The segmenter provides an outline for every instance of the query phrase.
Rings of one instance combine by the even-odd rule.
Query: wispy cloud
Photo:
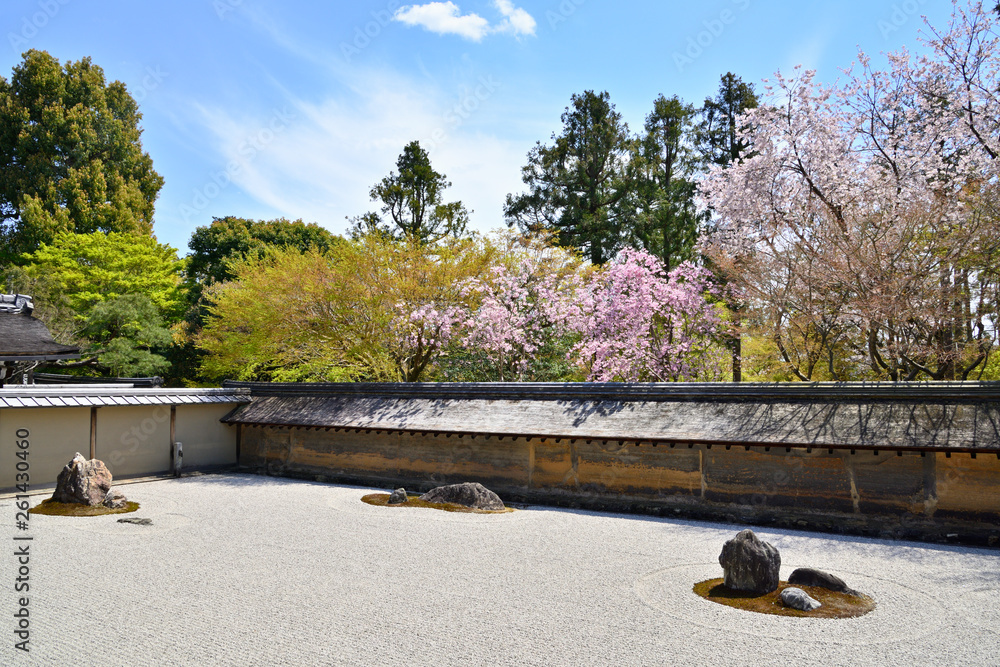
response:
[[[235,212],[250,217],[281,216],[316,221],[338,233],[347,228],[346,218],[377,208],[367,195],[372,185],[391,171],[402,148],[416,138],[429,152],[434,168],[448,176],[453,185],[445,194],[446,200],[461,200],[473,211],[472,227],[482,231],[503,226],[502,207],[505,194],[521,190],[520,167],[529,146],[497,136],[498,118],[509,118],[510,101],[505,101],[503,82],[474,70],[462,75],[463,83],[445,84],[429,76],[414,77],[381,65],[347,65],[318,45],[308,44],[286,32],[271,18],[261,15],[250,18],[273,43],[316,71],[327,84],[326,90],[302,92],[289,89],[278,79],[265,73],[262,79],[271,106],[292,118],[275,129],[269,123],[275,111],[264,105],[238,113],[213,105],[187,105],[202,134],[203,147],[220,170],[229,163],[239,167],[230,173],[232,192],[238,190],[257,204]],[[204,216],[233,214],[222,196],[198,214]],[[269,130],[273,133],[248,160],[247,147]],[[508,6],[510,21],[526,26],[514,7]]]
[[[410,26],[419,26],[438,34],[454,34],[476,42],[480,41],[487,35],[493,33],[512,34],[516,36],[535,35],[536,21],[527,11],[514,5],[510,0],[494,0],[494,5],[504,19],[495,25],[491,25],[489,21],[475,13],[461,15],[461,9],[450,0],[446,2],[432,2],[421,5],[410,5],[401,7],[395,14],[393,19]]]
[[[261,113],[236,116],[214,108],[198,108],[201,123],[208,133],[208,143],[218,155],[217,164],[238,163],[241,168],[232,175],[234,185],[277,215],[316,221],[339,233],[346,227],[345,217],[361,214],[377,207],[368,197],[369,188],[390,171],[405,144],[417,138],[429,152],[435,169],[448,175],[454,185],[444,194],[449,201],[459,199],[475,211],[471,225],[480,231],[503,226],[501,211],[505,193],[520,189],[519,170],[525,149],[488,133],[488,124],[475,122],[477,111],[467,122],[455,112],[457,97],[423,80],[413,81],[386,70],[366,69],[342,80],[340,91],[312,101],[289,94],[285,97],[294,119],[250,160],[243,158],[249,138],[257,137],[268,118]],[[397,110],[408,109],[402,117]]]

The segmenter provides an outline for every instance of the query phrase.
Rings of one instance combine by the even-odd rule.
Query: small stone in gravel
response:
[[[103,503],[104,506],[112,509],[120,509],[125,507],[128,501],[123,493],[114,489],[109,489]]]
[[[397,504],[401,504],[407,502],[407,493],[405,488],[398,488],[391,493],[388,502],[388,504],[392,505]]]
[[[719,557],[719,561],[724,571],[724,585],[732,590],[761,594],[770,593],[778,588],[781,558],[778,550],[772,545],[759,539],[751,530],[743,530],[734,538],[725,543]]]
[[[783,589],[780,594],[780,598],[785,606],[804,611],[812,611],[822,606],[820,602],[814,599],[801,589],[793,587]]]
[[[498,495],[477,482],[465,483],[437,487],[419,497],[422,501],[437,503],[453,503],[478,509],[495,511],[506,509]]]
[[[152,520],[149,518],[121,518],[116,521],[122,523],[126,523],[138,525],[152,525]]]
[[[788,579],[788,583],[800,586],[807,586],[822,587],[833,591],[858,596],[858,592],[848,587],[844,581],[835,575],[819,570],[811,568],[798,568],[792,572]]]

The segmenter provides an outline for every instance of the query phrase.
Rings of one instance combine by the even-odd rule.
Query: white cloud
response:
[[[535,35],[536,21],[528,12],[521,8],[515,7],[510,0],[495,0],[494,4],[506,19],[496,28],[496,32],[509,32],[518,35]]]
[[[493,25],[486,19],[474,13],[462,15],[459,7],[450,0],[446,2],[432,2],[422,5],[410,5],[402,7],[395,13],[394,19],[410,26],[419,26],[438,34],[455,34],[473,41],[481,41],[484,36],[491,33],[513,34],[517,36],[535,35],[536,21],[526,10],[515,6],[511,0],[494,0],[494,5],[504,18],[500,23]]]
[[[396,12],[394,19],[411,26],[421,26],[430,31],[440,34],[456,34],[472,41],[479,41],[490,31],[489,22],[485,19],[476,14],[460,15],[460,8],[452,2],[433,2],[423,5],[404,6]]]
[[[421,80],[416,82],[387,70],[359,69],[339,75],[341,90],[314,101],[288,95],[288,111],[295,117],[275,131],[273,138],[247,159],[247,138],[260,137],[262,129],[272,126],[269,115],[236,116],[216,108],[198,108],[198,114],[209,135],[209,144],[218,153],[217,164],[238,163],[241,169],[232,176],[234,187],[265,208],[255,213],[238,213],[252,217],[282,216],[318,222],[338,234],[349,226],[345,218],[379,208],[367,195],[372,185],[395,168],[396,159],[408,142],[417,139],[429,152],[434,169],[446,174],[453,185],[444,194],[446,201],[460,200],[473,211],[471,227],[481,231],[503,227],[502,206],[506,193],[521,191],[520,170],[527,148],[497,136],[491,132],[498,109],[490,109],[491,99],[482,99],[482,108],[469,113],[467,119],[453,112],[462,97]],[[211,215],[226,214],[212,209]]]

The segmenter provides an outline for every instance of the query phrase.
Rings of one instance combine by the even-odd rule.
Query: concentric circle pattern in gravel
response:
[[[782,579],[798,566],[828,569],[878,601],[877,609],[864,617],[843,620],[801,619],[754,614],[714,604],[692,593],[693,583],[722,575],[717,559],[723,543],[745,527],[536,507],[499,515],[448,513],[425,509],[371,507],[360,500],[368,489],[246,475],[215,475],[131,484],[123,488],[142,508],[131,516],[152,518],[153,526],[117,524],[117,516],[82,518],[31,515],[30,654],[14,650],[14,500],[0,500],[4,546],[0,554],[0,664],[7,665],[574,665],[1000,665],[1000,551],[761,529],[756,532],[782,552]]]

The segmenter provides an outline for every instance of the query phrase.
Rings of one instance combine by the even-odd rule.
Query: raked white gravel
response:
[[[15,568],[13,499],[0,500],[4,547],[0,553],[0,664],[7,665],[731,665],[1000,665],[1000,551],[761,529],[757,533],[780,549],[783,578],[801,565],[827,569],[878,600],[878,609],[863,618],[844,620],[802,619],[759,615],[723,607],[697,597],[691,590],[695,582],[722,575],[717,559],[723,543],[745,527],[537,507],[502,515],[455,514],[423,509],[374,507],[360,502],[367,489],[246,475],[214,475],[132,484],[121,488],[142,507],[130,516],[152,518],[152,527],[117,523],[118,516],[87,518],[31,516],[30,654],[14,650]]]

